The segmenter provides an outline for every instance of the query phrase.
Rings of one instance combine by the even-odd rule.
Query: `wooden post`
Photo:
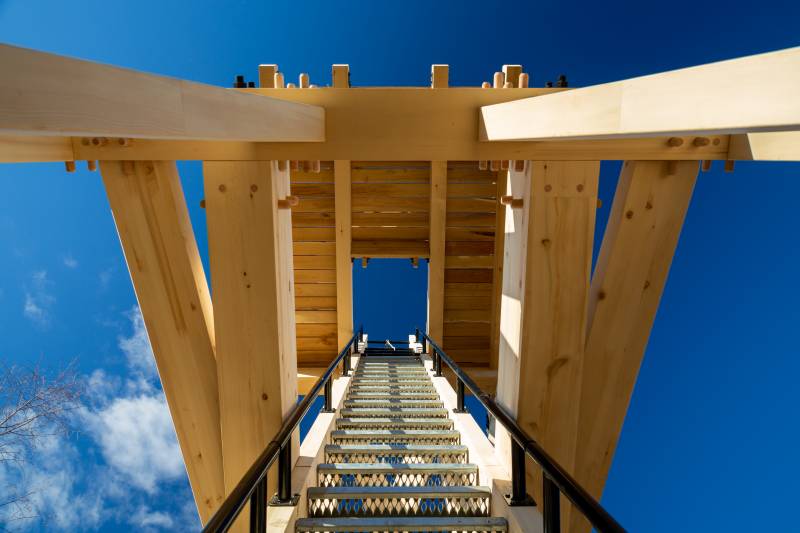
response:
[[[447,184],[447,161],[431,161],[431,168],[429,231],[428,303],[427,334],[438,343],[443,343],[444,327],[444,311],[445,287],[444,282]],[[431,72],[431,88],[436,89],[448,88],[449,80],[449,65],[433,65]]]
[[[103,161],[100,165],[104,184],[153,351],[201,520],[205,523],[223,500],[224,494],[217,380],[214,346],[215,339],[212,307],[206,280],[175,163],[171,161],[137,162]]]
[[[277,162],[263,161],[242,162],[204,162],[205,191],[212,286],[215,309],[215,316],[225,488],[229,492],[276,433],[284,417],[297,403],[297,379],[294,294],[291,227],[291,209],[278,209],[278,201],[289,196],[289,174],[277,170]],[[269,482],[273,487],[277,476],[272,475]]]
[[[336,284],[337,306],[337,352],[353,336],[353,310],[352,261],[351,257],[352,239],[352,205],[351,162],[347,160],[335,160],[334,165],[334,179],[336,238]],[[334,88],[349,88],[349,65],[332,65],[332,78]]]

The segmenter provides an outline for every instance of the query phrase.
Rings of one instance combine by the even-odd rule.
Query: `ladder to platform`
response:
[[[308,517],[297,519],[295,527],[297,533],[384,532],[457,532],[498,533],[507,531],[506,519],[491,516],[491,488],[480,485],[478,466],[469,462],[468,448],[460,443],[460,437],[420,357],[410,349],[368,348],[359,361],[324,452],[326,462],[317,466],[317,486],[307,488]]]

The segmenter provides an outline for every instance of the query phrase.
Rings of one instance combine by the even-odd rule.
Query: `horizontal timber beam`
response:
[[[731,136],[728,159],[735,160],[795,161],[800,161],[800,131],[792,131],[790,132],[768,132],[741,134]]]
[[[679,146],[674,146],[665,138],[658,138],[560,142],[478,142],[478,115],[482,106],[553,93],[564,89],[528,88],[513,88],[492,90],[476,88],[452,88],[437,90],[426,88],[321,88],[313,90],[277,89],[247,89],[242,91],[323,107],[325,111],[325,141],[317,143],[275,142],[223,142],[133,140],[127,147],[112,143],[103,146],[85,145],[79,137],[73,141],[76,159],[100,160],[108,159],[249,160],[280,160],[427,161],[444,160],[459,161],[500,160],[601,160],[605,159],[674,160],[702,160],[725,159],[728,155],[728,137],[715,137],[706,146],[695,146],[689,137]]]
[[[568,91],[550,95],[482,107],[480,115],[481,127],[480,138],[484,141],[515,141],[589,139],[608,139],[628,137],[727,134],[763,131],[800,130],[800,47],[778,51]]]
[[[107,137],[194,140],[216,140],[317,142],[325,139],[325,110],[317,106],[237,92],[217,87],[125,69],[7,45],[0,45],[0,68],[5,74],[0,81],[0,134],[13,135]]]

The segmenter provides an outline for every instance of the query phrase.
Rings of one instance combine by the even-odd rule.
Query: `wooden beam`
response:
[[[574,477],[599,500],[609,470],[642,359],[694,187],[699,164],[693,161],[681,162],[675,166],[662,162],[625,162],[620,176],[608,223],[591,284],[580,408]],[[585,524],[574,512],[571,531],[589,531]]]
[[[481,128],[480,139],[484,141],[527,141],[561,139],[610,139],[619,137],[701,135],[796,130],[800,128],[800,47],[788,49],[590,87],[502,104],[485,106],[480,111]]]
[[[728,155],[727,136],[713,137],[706,146],[694,146],[692,137],[686,137],[680,146],[669,145],[667,138],[601,140],[560,142],[479,142],[477,114],[482,106],[565,90],[543,88],[491,90],[476,88],[450,88],[446,90],[432,90],[428,88],[322,88],[306,91],[277,89],[248,89],[240,91],[325,107],[326,140],[318,143],[262,143],[134,140],[128,147],[110,143],[103,146],[85,145],[78,139],[75,143],[75,159],[163,159],[168,157],[184,160],[299,160],[408,161],[551,160],[654,159],[685,160],[725,159]]]
[[[429,217],[429,244],[427,334],[438,343],[443,343],[444,306],[445,290],[444,280],[445,258],[447,186],[447,160],[436,160],[431,162],[430,204]],[[433,65],[431,73],[431,89],[447,89],[449,81],[449,65]],[[440,92],[447,93],[449,90]]]
[[[132,163],[107,161],[101,163],[102,177],[155,358],[162,385],[168,404],[201,520],[205,523],[221,503],[224,496],[217,379],[214,349],[215,338],[212,307],[206,280],[175,163],[170,161]]]
[[[336,241],[337,340],[339,349],[345,345],[353,335],[353,309],[352,260],[351,256],[352,238],[352,193],[351,164],[350,160],[335,160],[334,165],[334,197],[335,207]],[[332,66],[332,78],[333,86],[337,88],[348,88],[350,84],[349,65],[340,64]]]
[[[6,136],[0,136],[0,163],[19,162],[38,162],[73,161],[74,157],[71,139],[67,137]]]
[[[759,160],[782,161],[800,161],[800,131],[793,131],[789,132],[774,132],[739,134],[730,137],[728,160]]]
[[[204,167],[205,192],[212,288],[214,300],[225,488],[229,492],[278,430],[285,415],[296,405],[297,397],[294,285],[292,271],[291,215],[289,209],[278,209],[278,201],[289,194],[289,171],[279,171],[275,162],[205,162]]]
[[[599,162],[540,162],[532,163],[525,268],[520,329],[522,333],[519,361],[519,386],[516,409],[518,422],[535,439],[569,472],[573,471],[578,440],[578,407],[580,399],[588,300],[600,164]],[[541,501],[541,472],[529,461],[529,489],[537,501]],[[566,524],[570,508],[565,505],[562,514]]]
[[[351,169],[349,160],[335,160],[334,165],[335,192],[336,246],[336,288],[337,329],[338,347],[343,347],[353,335],[352,267],[351,250],[352,239],[351,234]]]
[[[261,98],[217,87],[144,73],[7,45],[0,45],[0,69],[7,74],[0,81],[0,133],[14,135],[113,137],[158,139],[319,142],[325,139],[324,109],[317,106],[299,104],[273,98]]]

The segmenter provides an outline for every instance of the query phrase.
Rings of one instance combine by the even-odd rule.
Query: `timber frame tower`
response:
[[[333,410],[367,413],[358,400],[385,410],[401,404],[404,413],[451,417],[429,423],[442,431],[459,430],[488,487],[452,490],[450,497],[491,498],[491,522],[431,522],[420,529],[588,532],[583,509],[527,442],[540,447],[589,496],[600,499],[696,180],[715,163],[732,173],[738,160],[800,160],[800,47],[590,87],[536,87],[520,65],[506,65],[480,87],[449,87],[448,65],[432,65],[430,87],[351,87],[348,65],[333,65],[330,86],[316,86],[302,73],[297,84],[287,82],[276,64],[259,65],[257,84],[239,76],[233,89],[224,89],[0,44],[0,162],[63,162],[68,173],[81,161],[100,171],[142,312],[202,522],[206,524],[280,434],[284,437],[248,495],[249,507],[277,490],[277,503],[262,520],[251,508],[251,528],[337,531],[302,520],[313,504],[312,494],[334,499],[328,488],[315,488],[316,473],[334,451],[333,435],[348,421]],[[404,361],[371,347],[353,325],[352,262],[387,257],[429,261],[427,326],[409,339]],[[176,160],[202,160],[212,287],[208,287],[176,166]],[[600,161],[624,160],[596,267],[591,271]],[[491,446],[462,414],[464,384],[510,416]],[[293,425],[298,394],[317,396],[323,389],[329,411],[314,424],[322,436],[300,443]],[[372,375],[389,396],[359,397],[357,382]],[[397,522],[378,523],[363,521],[360,531],[410,527]],[[555,515],[538,512],[554,499],[566,502]],[[525,485],[539,507],[527,505]],[[234,527],[246,527],[244,512]]]

